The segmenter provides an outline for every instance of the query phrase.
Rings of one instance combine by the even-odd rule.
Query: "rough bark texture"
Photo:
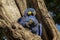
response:
[[[42,38],[44,40],[59,40],[60,38],[60,36],[58,30],[56,28],[52,18],[48,12],[48,11],[43,0],[0,0],[0,28],[3,28],[5,35],[7,36],[9,40],[41,40],[41,39]],[[30,7],[37,9],[36,10],[37,15],[36,16],[39,22],[41,22],[43,26],[43,31],[42,36],[40,39],[40,37],[39,36],[31,33],[29,30],[27,30],[21,26],[21,25],[17,23],[17,21],[20,17],[24,15],[24,11],[27,7],[28,9]],[[38,19],[38,17],[39,17],[39,18]]]
[[[49,38],[49,40],[59,40],[59,34],[58,30],[57,30],[54,22],[47,9],[43,0],[37,0],[38,2],[39,9],[41,10],[42,14],[41,13],[43,21],[47,27],[44,27],[47,32],[47,34]]]
[[[0,6],[0,18],[1,16],[0,21],[0,27],[2,27],[3,28],[5,33],[9,40],[40,40],[42,39],[38,36],[37,35],[33,34],[27,30],[23,28],[20,24],[17,23],[18,18],[22,17],[21,16],[19,11],[14,0],[1,0],[0,3],[1,3]],[[23,1],[23,3],[24,3],[24,2]],[[21,5],[22,5],[22,4],[21,3]],[[21,8],[21,10],[22,10],[22,9]]]

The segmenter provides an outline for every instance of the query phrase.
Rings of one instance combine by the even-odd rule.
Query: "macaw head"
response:
[[[25,10],[24,14],[25,18],[27,16],[33,15],[34,17],[36,14],[36,12],[34,8],[29,8]]]

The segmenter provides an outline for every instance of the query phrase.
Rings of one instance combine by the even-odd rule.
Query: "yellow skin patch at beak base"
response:
[[[31,15],[33,13],[30,11],[29,10],[28,15]]]

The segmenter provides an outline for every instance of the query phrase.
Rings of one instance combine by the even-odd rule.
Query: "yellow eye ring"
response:
[[[33,13],[30,11],[29,10],[28,15],[31,15]]]

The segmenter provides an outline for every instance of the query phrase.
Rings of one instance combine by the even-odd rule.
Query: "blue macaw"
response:
[[[18,21],[22,26],[26,27],[26,23],[28,23],[30,19],[33,20],[33,21],[35,25],[31,24],[33,25],[30,25],[31,30],[30,28],[30,30],[31,32],[41,36],[42,34],[42,24],[38,22],[38,20],[36,18],[34,12],[35,14],[35,9],[31,8],[30,8],[26,9],[26,10],[23,17],[21,17]],[[30,15],[30,16],[27,15],[28,11],[32,11],[34,15]]]

